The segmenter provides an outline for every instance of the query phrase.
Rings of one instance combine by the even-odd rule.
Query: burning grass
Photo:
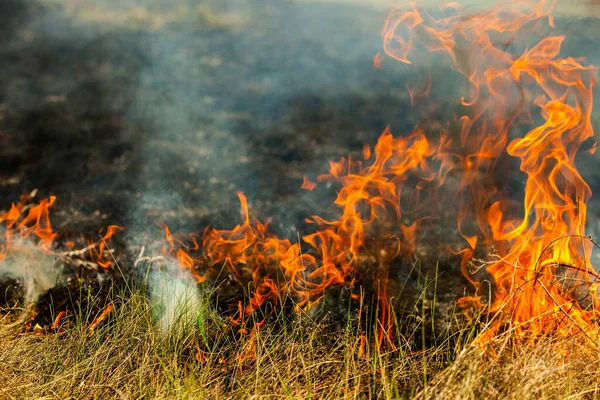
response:
[[[281,313],[252,334],[232,334],[225,319],[210,305],[210,294],[205,294],[194,320],[179,321],[168,333],[161,330],[144,289],[114,288],[110,295],[114,310],[90,332],[88,310],[82,309],[66,317],[58,331],[52,335],[18,334],[3,329],[0,334],[0,369],[3,379],[0,397],[9,399],[36,398],[245,398],[256,397],[319,398],[397,398],[401,397],[482,398],[563,398],[599,395],[598,356],[579,340],[542,338],[533,346],[512,346],[510,336],[497,339],[504,349],[492,358],[478,347],[470,344],[485,321],[466,322],[460,313],[452,313],[451,321],[433,337],[430,345],[420,348],[420,334],[431,329],[437,322],[428,317],[422,301],[397,321],[396,350],[379,347],[374,340],[366,339],[359,325],[349,318],[344,329],[332,330],[326,321],[316,322],[304,315],[287,316]],[[9,323],[16,310],[4,310],[1,324]],[[241,359],[239,354],[250,349],[254,352],[254,361]]]
[[[112,225],[101,231],[98,240],[60,242],[48,216],[55,196],[34,203],[28,196],[0,215],[2,234],[0,262],[25,295],[22,307],[13,301],[14,289],[3,296],[15,305],[4,316],[7,323],[20,309],[20,319],[5,326],[21,334],[7,334],[2,356],[12,381],[4,391],[9,397],[57,396],[95,397],[268,396],[281,393],[290,397],[503,397],[576,396],[596,394],[598,330],[597,274],[591,264],[591,252],[597,242],[585,235],[587,203],[592,191],[575,167],[575,159],[594,132],[591,120],[596,68],[560,53],[564,37],[544,32],[554,27],[551,1],[541,1],[528,8],[498,8],[471,14],[452,2],[436,18],[414,7],[390,13],[383,30],[385,56],[376,55],[374,65],[381,68],[389,58],[411,66],[420,62],[419,52],[442,54],[467,85],[467,94],[457,99],[456,115],[448,121],[424,120],[410,132],[396,137],[386,128],[373,149],[365,144],[361,158],[348,157],[329,164],[329,171],[312,182],[305,176],[302,187],[312,192],[323,181],[337,186],[336,213],[330,219],[314,214],[304,221],[313,230],[295,241],[277,236],[266,221],[252,217],[245,194],[239,193],[241,222],[231,229],[206,228],[202,234],[176,235],[160,221],[165,238],[161,246],[142,247],[134,261],[110,247],[111,237],[123,228]],[[431,262],[422,270],[425,231],[434,229],[444,215],[450,214],[458,242],[447,238],[435,248],[451,253],[475,292],[457,300],[438,297],[439,265]],[[506,169],[518,166],[522,182],[522,202],[507,186]],[[431,79],[419,88],[408,87],[411,104],[430,103]],[[56,265],[71,266],[71,275],[60,280]],[[34,302],[46,292],[44,312]],[[131,280],[123,276],[122,270],[136,271]],[[59,303],[52,296],[66,288]],[[443,266],[442,271],[450,274],[459,269]],[[21,354],[28,354],[25,361],[15,359]]]

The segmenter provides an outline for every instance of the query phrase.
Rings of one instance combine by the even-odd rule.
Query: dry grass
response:
[[[75,322],[61,332],[43,335],[21,334],[5,329],[0,332],[0,398],[19,399],[117,398],[122,399],[157,398],[370,398],[543,398],[596,397],[600,395],[597,353],[575,339],[556,342],[541,339],[533,346],[509,345],[494,356],[470,345],[477,323],[464,323],[457,314],[453,322],[463,324],[461,329],[439,330],[430,344],[420,351],[416,331],[433,328],[427,323],[414,325],[419,319],[419,310],[398,322],[397,349],[377,348],[371,340],[364,343],[356,324],[349,324],[346,330],[333,332],[303,316],[278,316],[275,324],[267,324],[252,334],[232,334],[230,326],[215,312],[205,305],[192,323],[178,325],[169,333],[161,333],[146,295],[140,290],[115,295],[115,310],[91,333],[88,326]],[[5,310],[0,326],[6,326],[16,315],[16,310]],[[241,354],[249,358],[254,353],[255,360],[238,361]]]

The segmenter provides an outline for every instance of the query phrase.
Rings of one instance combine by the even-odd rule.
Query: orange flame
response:
[[[196,250],[200,247],[193,237],[192,238],[193,245],[191,248],[187,246],[181,241],[175,238],[166,224],[160,223],[159,224],[163,229],[165,233],[165,238],[169,245],[169,249],[165,248],[162,249],[163,254],[167,256],[174,256],[181,267],[190,272],[192,276],[198,283],[203,283],[206,277],[199,274],[196,267],[202,261],[194,258],[187,252]]]
[[[384,31],[384,48],[387,55],[409,65],[418,44],[430,51],[445,53],[456,70],[466,77],[470,85],[470,97],[460,99],[467,113],[461,117],[460,153],[452,154],[459,162],[452,166],[462,172],[461,186],[472,193],[472,197],[463,199],[463,206],[459,212],[458,229],[470,246],[463,263],[464,274],[478,287],[478,282],[469,275],[464,266],[478,243],[478,235],[467,235],[461,230],[467,218],[477,220],[486,245],[495,247],[499,257],[486,268],[495,280],[495,297],[488,310],[498,316],[485,338],[489,338],[509,321],[519,337],[554,332],[564,336],[583,331],[588,337],[595,336],[594,323],[596,308],[582,310],[572,286],[588,285],[591,296],[598,276],[587,261],[591,248],[584,240],[586,204],[592,192],[575,167],[574,159],[581,144],[594,134],[591,122],[592,98],[596,69],[570,57],[560,59],[559,54],[564,36],[546,37],[520,55],[507,52],[508,46],[496,39],[499,32],[514,40],[539,26],[544,19],[553,27],[551,12],[555,1],[541,1],[528,13],[515,8],[492,9],[466,18],[459,13],[436,20],[413,7],[410,11],[395,11],[389,15]],[[509,212],[509,202],[498,192],[497,184],[486,182],[500,166],[497,159],[504,154],[519,158],[522,172],[526,174],[525,193],[521,217]],[[533,127],[522,137],[509,141],[509,130],[524,122]],[[530,110],[539,108],[543,123],[536,126]],[[463,304],[482,305],[479,297],[462,299]],[[561,277],[572,284],[556,284]],[[456,4],[447,7],[460,11]],[[440,155],[448,159],[450,153]]]
[[[123,228],[119,226],[115,225],[110,225],[107,228],[106,233],[102,235],[98,243],[94,243],[94,241],[90,240],[88,241],[90,249],[90,254],[91,260],[105,269],[111,268],[114,261],[113,259],[109,259],[105,252],[111,239],[113,235],[123,230]],[[100,230],[100,234],[102,234],[102,230]]]
[[[201,242],[191,235],[191,245],[174,237],[167,226],[163,225],[167,244],[162,253],[173,258],[200,283],[228,274],[250,297],[246,307],[239,303],[237,319],[230,319],[233,324],[243,325],[244,318],[267,303],[279,304],[288,298],[294,299],[296,307],[308,308],[318,303],[332,286],[347,286],[353,298],[358,298],[358,286],[368,280],[375,287],[379,313],[379,341],[392,342],[393,319],[390,307],[391,274],[398,257],[411,257],[417,250],[421,223],[432,216],[425,206],[438,197],[446,181],[453,181],[452,192],[458,202],[456,231],[468,246],[456,253],[462,255],[461,271],[479,289],[481,280],[470,274],[467,268],[477,250],[494,251],[496,257],[487,262],[486,271],[493,279],[494,297],[488,305],[479,294],[461,299],[459,304],[493,314],[491,328],[480,338],[484,342],[509,327],[521,340],[548,332],[565,337],[580,333],[597,342],[595,322],[598,310],[595,292],[599,276],[588,262],[592,250],[584,231],[590,189],[575,167],[575,158],[583,142],[594,136],[591,119],[596,68],[570,57],[560,58],[563,36],[546,36],[525,51],[518,51],[519,39],[534,36],[544,22],[553,27],[551,11],[556,1],[543,0],[524,12],[517,3],[466,16],[460,6],[451,2],[443,8],[444,17],[436,19],[413,6],[409,11],[395,10],[388,17],[383,29],[384,53],[397,61],[419,67],[418,49],[443,55],[468,84],[468,95],[458,99],[458,117],[446,124],[425,121],[407,135],[394,138],[388,128],[382,133],[374,149],[364,146],[361,161],[348,157],[329,164],[329,172],[318,177],[317,182],[331,181],[340,186],[334,203],[340,215],[331,220],[315,215],[305,220],[316,228],[314,232],[303,236],[301,244],[277,237],[269,228],[269,220],[263,223],[250,216],[247,198],[239,192],[241,223],[230,230],[205,229]],[[36,236],[43,251],[51,252],[56,235],[50,224],[48,209],[56,199],[51,197],[26,210],[25,200],[0,216],[0,222],[5,225],[0,261],[15,249],[16,239]],[[515,212],[514,202],[502,189],[507,160],[518,159],[525,180],[523,204]],[[107,241],[122,228],[110,225],[98,244],[90,243],[90,256],[100,267],[109,268]],[[238,357],[241,361],[256,356],[257,335],[262,322],[253,328],[247,347]],[[412,105],[431,93],[433,83],[429,77],[422,90],[408,89]],[[90,332],[112,310],[110,304],[90,327]],[[317,185],[305,176],[301,188],[311,190]],[[384,57],[378,53],[373,65],[380,66]]]
[[[65,311],[60,311],[57,315],[54,320],[51,328],[54,330],[58,330],[60,327],[64,318],[67,314],[67,312]]]
[[[317,232],[302,237],[316,255],[301,253],[300,244],[278,238],[268,230],[268,224],[250,218],[246,196],[239,193],[243,223],[230,230],[205,229],[202,241],[203,256],[193,260],[182,241],[175,240],[165,226],[166,240],[171,244],[167,254],[177,254],[181,266],[194,272],[199,264],[206,264],[211,271],[222,271],[231,275],[242,288],[250,288],[250,302],[244,311],[248,315],[267,301],[276,304],[288,296],[296,299],[297,307],[311,306],[319,302],[329,287],[336,285],[352,286],[369,274],[377,286],[383,330],[380,339],[391,334],[392,321],[387,294],[389,268],[392,261],[402,253],[411,254],[415,251],[417,222],[407,225],[402,224],[401,196],[404,184],[410,175],[414,175],[425,181],[433,181],[436,175],[425,160],[435,152],[420,130],[408,137],[395,139],[386,130],[375,148],[375,161],[366,168],[361,161],[346,159],[331,163],[329,174],[321,176],[320,180],[337,180],[342,186],[335,203],[341,210],[341,217],[331,222],[316,215],[306,221],[317,225]],[[377,252],[372,262],[374,269],[364,265],[368,255],[374,248]],[[397,230],[390,225],[389,220],[397,222]],[[406,248],[401,249],[401,241]]]
[[[314,182],[310,181],[306,175],[303,178],[303,182],[301,186],[301,188],[308,191],[311,191],[318,185]]]
[[[94,333],[95,330],[106,317],[111,313],[113,309],[113,305],[112,304],[108,304],[102,311],[92,322],[89,326],[88,329],[90,333]]]
[[[12,204],[10,210],[0,215],[0,224],[4,224],[5,228],[3,234],[4,243],[0,243],[0,261],[4,260],[10,252],[17,252],[23,250],[18,241],[33,236],[39,240],[39,248],[45,252],[50,252],[57,234],[53,231],[49,217],[49,208],[57,198],[53,195],[47,199],[42,200],[37,206],[30,207],[28,212],[26,208],[28,198],[25,195],[18,204]]]
[[[55,195],[42,200],[36,205],[30,204],[30,196],[23,196],[18,204],[13,203],[7,212],[0,214],[0,226],[3,226],[0,244],[0,262],[4,261],[8,255],[16,255],[26,253],[28,249],[22,240],[32,239],[36,242],[39,250],[48,255],[56,254],[55,243],[58,233],[53,230],[50,219],[50,208],[56,200]],[[90,253],[91,261],[106,269],[111,267],[114,260],[108,259],[105,251],[107,244],[114,234],[122,230],[120,226],[112,225],[107,228],[106,234],[102,235],[100,242],[88,241],[89,245],[87,249]],[[63,245],[68,249],[72,249],[75,245],[73,241],[68,241]]]

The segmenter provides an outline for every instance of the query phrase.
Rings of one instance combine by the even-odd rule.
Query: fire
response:
[[[69,257],[82,252],[80,251],[57,252],[55,240],[59,234],[53,230],[50,219],[50,207],[56,202],[56,195],[41,200],[37,205],[31,205],[31,199],[35,196],[35,191],[33,195],[23,196],[18,204],[13,203],[8,211],[0,214],[0,224],[4,226],[2,230],[2,240],[0,244],[0,262],[4,261],[7,256],[21,254],[27,251],[24,240],[29,239],[37,242],[37,248],[47,255]],[[107,258],[107,246],[113,235],[121,231],[122,227],[115,225],[110,225],[98,241],[88,240],[88,245],[84,250],[89,251],[91,262],[96,264],[106,269],[111,268],[114,260]],[[63,245],[71,250],[75,244],[71,241],[67,241]]]
[[[339,220],[329,221],[315,215],[306,221],[317,226],[317,231],[301,239],[312,248],[311,254],[302,252],[300,244],[281,239],[269,232],[268,224],[250,218],[246,196],[239,193],[242,223],[231,230],[205,229],[202,240],[203,255],[193,260],[183,242],[174,239],[168,228],[164,227],[166,239],[170,244],[167,253],[177,258],[183,267],[192,271],[198,282],[203,282],[208,275],[230,274],[241,288],[250,288],[250,300],[244,311],[248,315],[266,303],[277,304],[289,297],[295,299],[297,307],[310,307],[318,303],[330,287],[338,285],[348,286],[354,290],[354,297],[358,297],[359,283],[366,278],[376,282],[383,329],[379,339],[389,336],[393,325],[387,292],[389,269],[392,261],[402,254],[412,254],[415,250],[416,221],[409,225],[401,223],[402,212],[400,204],[403,186],[409,177],[415,176],[426,181],[433,181],[437,175],[430,167],[426,159],[434,154],[435,148],[430,145],[422,132],[418,131],[406,138],[393,138],[390,132],[386,131],[375,148],[375,161],[369,166],[363,166],[361,161],[346,159],[331,163],[329,173],[319,177],[320,181],[330,180],[339,182],[342,187],[335,202],[342,212]],[[199,276],[196,271],[198,265],[208,267],[207,275]]]
[[[301,188],[308,191],[312,191],[317,185],[316,183],[309,180],[307,176],[304,176],[303,178],[303,182],[301,186]]]
[[[162,251],[164,255],[169,256],[174,255],[180,266],[189,271],[198,283],[202,283],[207,278],[198,274],[196,267],[201,260],[197,259],[196,260],[189,255],[188,251],[198,249],[198,244],[192,237],[193,245],[191,249],[182,242],[176,239],[171,233],[169,227],[162,223],[158,223],[163,229],[165,233],[165,238],[169,245],[169,248],[163,248]]]
[[[62,323],[64,318],[66,317],[67,313],[66,311],[60,311],[55,318],[51,328],[54,330],[58,330],[60,327]]]
[[[105,269],[108,269],[112,267],[114,259],[109,259],[105,251],[108,249],[108,244],[113,236],[115,234],[123,230],[123,228],[119,226],[115,225],[109,225],[106,230],[106,234],[105,232],[102,236],[102,229],[100,232],[101,236],[99,241],[96,243],[92,240],[88,240],[88,246],[90,253],[90,257],[92,261],[100,266]]]
[[[527,50],[518,51],[520,38],[531,38],[544,22],[553,28],[552,1],[541,1],[529,10],[500,7],[465,17],[463,8],[452,2],[443,9],[445,16],[437,19],[416,9],[392,11],[383,29],[385,55],[401,62],[417,65],[419,48],[443,54],[468,83],[468,96],[457,99],[463,113],[447,124],[426,123],[404,136],[395,138],[386,129],[372,152],[370,146],[363,147],[363,161],[349,158],[330,163],[329,173],[318,177],[317,182],[333,181],[340,185],[335,203],[341,212],[339,218],[331,221],[315,215],[307,219],[317,230],[301,239],[308,248],[303,254],[300,244],[278,238],[268,230],[268,224],[249,218],[247,199],[240,193],[242,223],[231,230],[206,229],[202,241],[202,256],[192,261],[180,244],[174,252],[184,267],[193,271],[201,265],[230,274],[241,287],[249,288],[250,302],[243,312],[251,313],[266,302],[277,303],[288,296],[295,299],[299,308],[317,304],[330,286],[343,285],[354,291],[366,279],[375,282],[382,329],[378,339],[388,338],[393,329],[388,290],[390,269],[398,257],[409,257],[417,250],[419,225],[430,216],[421,205],[436,199],[449,176],[454,176],[452,192],[458,201],[457,230],[468,246],[461,251],[463,273],[478,289],[482,283],[467,271],[476,250],[495,255],[485,265],[494,282],[494,298],[486,305],[481,296],[465,297],[460,302],[464,307],[473,306],[494,316],[492,327],[481,338],[488,339],[509,325],[521,339],[551,332],[565,337],[580,332],[595,339],[596,274],[588,262],[592,245],[585,236],[586,203],[592,192],[573,164],[582,143],[594,135],[591,123],[592,99],[596,68],[570,57],[559,57],[564,36],[545,36]],[[502,172],[510,157],[520,160],[520,170],[526,177],[521,213],[515,212],[514,202],[502,189]],[[429,95],[432,83],[429,77],[421,90],[409,89],[412,105]],[[577,294],[584,285],[592,305],[585,308]],[[313,190],[315,184],[305,177],[301,188]],[[383,57],[380,53],[374,58],[374,66],[382,67]],[[522,137],[512,138],[525,127],[529,130]],[[196,279],[202,283],[207,274]]]
[[[530,11],[524,12],[515,7],[491,10],[465,18],[458,12],[437,20],[416,10],[396,11],[390,14],[383,31],[385,54],[409,65],[419,46],[445,54],[453,65],[469,82],[469,98],[460,98],[466,112],[460,119],[460,152],[438,154],[462,174],[459,192],[468,191],[472,196],[464,198],[457,226],[470,247],[464,253],[463,267],[478,246],[495,249],[498,257],[485,268],[495,282],[495,296],[492,303],[484,309],[496,316],[495,321],[485,338],[489,338],[509,323],[518,337],[533,337],[551,331],[565,337],[580,332],[596,340],[594,320],[597,312],[595,297],[597,275],[588,261],[592,245],[585,237],[586,204],[592,192],[575,167],[574,160],[583,142],[594,135],[591,120],[596,67],[582,65],[582,60],[559,56],[564,36],[545,37],[527,51],[512,53],[498,37],[510,37],[511,42],[534,31],[545,20],[553,28],[551,13],[553,1],[541,1]],[[520,169],[526,176],[524,200],[520,217],[510,211],[510,201],[499,191],[497,182],[485,182],[502,165],[499,161],[505,154],[520,159]],[[478,221],[480,232],[471,236],[462,233],[462,227],[467,218]],[[584,310],[574,288],[586,286],[592,305]],[[510,135],[521,124],[530,130],[522,137],[510,140]],[[482,308],[480,297],[462,299],[462,304],[472,303]],[[480,284],[463,268],[465,274],[478,288]],[[531,114],[536,108],[541,116],[541,122]],[[459,11],[456,4],[447,7]]]
[[[162,224],[167,244],[161,251],[190,273],[197,283],[216,282],[228,276],[248,295],[248,304],[240,305],[229,321],[247,333],[243,321],[266,304],[279,305],[293,303],[296,309],[307,309],[318,304],[333,286],[347,287],[356,301],[362,284],[372,285],[378,310],[378,341],[391,343],[394,329],[392,275],[401,258],[409,259],[418,253],[419,233],[422,224],[435,219],[433,203],[456,204],[456,231],[466,246],[456,253],[462,254],[462,271],[478,291],[475,296],[461,298],[460,304],[492,315],[491,327],[480,337],[484,343],[498,333],[509,329],[521,340],[548,333],[564,337],[582,333],[596,343],[597,274],[589,262],[593,241],[585,236],[586,209],[592,192],[575,167],[575,159],[583,143],[594,136],[591,120],[596,69],[579,59],[560,56],[564,36],[537,37],[541,25],[555,26],[551,14],[555,1],[542,0],[526,11],[514,4],[468,15],[456,2],[446,5],[437,19],[413,6],[408,10],[396,10],[389,14],[383,30],[383,53],[375,56],[374,65],[381,68],[386,57],[419,68],[420,52],[443,56],[468,84],[468,94],[457,99],[457,118],[446,123],[424,121],[407,134],[395,138],[387,128],[373,148],[365,144],[361,159],[347,158],[330,162],[328,173],[318,176],[315,183],[304,176],[301,188],[310,191],[325,180],[337,185],[337,218],[326,219],[316,214],[305,220],[315,228],[296,242],[280,238],[269,229],[270,219],[262,222],[250,215],[247,198],[240,192],[240,223],[231,230],[205,229],[200,238],[193,235],[187,240],[178,239]],[[5,225],[0,261],[17,249],[15,239],[35,237],[44,252],[52,253],[57,235],[50,226],[49,210],[56,198],[51,197],[32,207],[24,200],[0,216],[0,223]],[[113,225],[87,248],[93,262],[105,269],[113,266],[107,243],[121,228]],[[510,160],[518,160],[524,180],[523,204],[517,204],[502,188]],[[489,254],[483,265],[493,281],[494,296],[487,305],[479,290],[484,283],[469,272],[476,254]],[[413,107],[427,99],[434,88],[429,74],[423,86],[407,87]],[[265,319],[253,326],[247,348],[237,358],[242,361],[255,356],[257,335]],[[113,310],[111,305],[90,325],[90,331]],[[521,40],[538,40],[526,49]],[[64,314],[58,316],[54,326],[58,327]]]
[[[106,317],[112,312],[113,308],[112,304],[108,304],[102,311],[92,322],[89,326],[88,329],[90,333],[94,333],[95,330]]]
[[[39,286],[44,290],[51,288],[55,283],[53,278],[45,272],[46,268],[41,265],[52,265],[58,261],[66,264],[96,269],[110,269],[114,265],[115,259],[107,246],[112,236],[123,229],[115,225],[110,225],[98,241],[88,241],[88,245],[82,249],[74,250],[75,244],[72,240],[57,244],[58,233],[52,228],[50,217],[50,210],[56,200],[55,195],[41,200],[37,204],[33,202],[36,190],[29,195],[23,196],[18,204],[13,203],[8,211],[0,213],[0,269],[3,263],[7,263],[8,275],[21,281],[27,293],[25,297],[28,302],[35,300],[33,293],[37,293],[35,287]],[[65,311],[60,311],[53,325],[57,327],[64,316]],[[84,259],[85,253],[89,253],[89,260]],[[41,271],[38,275],[35,271]]]
[[[49,209],[54,203],[57,197],[53,196],[43,200],[38,205],[27,207],[28,196],[24,196],[18,204],[12,204],[10,210],[0,215],[0,224],[4,224],[5,228],[3,231],[3,243],[0,243],[0,262],[4,260],[9,254],[21,251],[24,251],[21,243],[23,239],[29,238],[33,236],[39,240],[38,244],[40,249],[48,254],[52,249],[57,233],[52,230],[49,214]]]

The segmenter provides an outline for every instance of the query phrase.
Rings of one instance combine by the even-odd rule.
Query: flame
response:
[[[50,209],[57,199],[53,195],[36,203],[31,202],[37,191],[33,191],[30,195],[23,196],[18,204],[13,203],[8,211],[0,213],[0,269],[7,267],[8,275],[24,280],[24,296],[29,303],[35,300],[31,294],[35,291],[36,279],[41,276],[41,281],[48,280],[46,268],[51,268],[59,260],[66,264],[83,265],[108,269],[112,267],[115,258],[109,260],[105,250],[108,242],[113,235],[123,229],[115,225],[109,226],[98,244],[88,240],[88,246],[78,250],[74,250],[75,245],[74,241],[67,241],[63,244],[57,242],[58,233],[53,230],[50,218]],[[67,311],[62,309],[57,315],[50,327],[43,327],[38,324],[32,327],[33,320],[35,313],[30,320],[24,324],[23,329],[32,330],[39,334],[59,330]],[[26,276],[26,268],[39,268],[44,272],[40,275],[33,274],[31,278]],[[44,283],[40,290],[49,290],[54,284],[54,279],[48,283]],[[86,254],[90,254],[90,261],[80,259]],[[34,307],[32,302],[26,307]]]
[[[112,304],[108,304],[102,311],[92,322],[89,326],[88,329],[90,333],[94,333],[95,330],[104,319],[111,313],[113,309],[113,305]]]
[[[240,212],[243,223],[232,230],[218,230],[209,228],[205,230],[202,239],[202,247],[205,253],[206,262],[209,267],[222,269],[226,273],[230,273],[234,280],[244,288],[250,287],[251,294],[250,303],[246,308],[245,312],[250,313],[258,308],[267,301],[277,304],[289,294],[299,294],[298,301],[298,306],[302,306],[310,300],[310,296],[306,293],[302,293],[299,288],[304,282],[301,275],[307,266],[313,263],[314,259],[307,255],[302,255],[299,244],[292,244],[288,239],[280,239],[268,230],[269,220],[264,223],[257,220],[252,220],[249,214],[247,199],[242,193],[237,193],[242,207]]]
[[[64,318],[66,317],[67,313],[66,311],[60,311],[55,318],[51,327],[54,330],[58,330],[60,327]]]
[[[371,151],[371,147],[367,144],[369,143],[365,143],[363,146],[363,152],[362,150],[364,160],[369,160],[371,157],[372,152]]]
[[[236,357],[239,367],[241,367],[246,363],[251,363],[256,361],[256,355],[258,344],[258,338],[260,334],[260,328],[265,324],[265,320],[255,324],[249,334],[246,332],[248,336],[247,340],[243,344],[242,348],[237,352]]]
[[[119,226],[115,225],[109,225],[106,230],[106,234],[105,232],[102,236],[102,228],[100,231],[101,236],[100,240],[96,243],[90,239],[88,242],[91,260],[103,268],[108,269],[112,267],[114,259],[110,258],[104,253],[107,248],[113,235],[123,230],[123,228]]]
[[[303,178],[303,184],[302,182],[301,188],[308,191],[312,191],[317,185],[317,183],[310,181],[306,175]]]
[[[0,223],[5,226],[3,234],[3,243],[0,243],[0,262],[4,260],[10,253],[16,253],[20,251],[26,251],[22,246],[21,241],[33,236],[39,240],[38,245],[43,252],[48,253],[52,251],[53,244],[57,234],[52,228],[49,216],[49,209],[54,203],[57,197],[53,196],[43,200],[39,204],[32,207],[27,207],[28,196],[24,196],[18,204],[13,203],[8,211],[0,215]]]
[[[419,101],[424,98],[427,98],[431,89],[432,82],[430,76],[428,76],[424,87],[418,90],[409,86],[409,84],[406,84],[407,91],[409,92],[409,97],[411,106],[416,106]]]
[[[158,223],[163,229],[165,234],[165,238],[169,245],[169,248],[163,248],[162,251],[165,256],[174,256],[181,267],[189,271],[194,279],[199,283],[205,282],[206,277],[199,274],[196,267],[202,260],[194,259],[188,252],[197,250],[199,246],[192,234],[192,240],[193,246],[191,247],[187,246],[184,242],[177,239],[172,235],[168,226],[161,222]]]
[[[56,202],[56,195],[41,200],[37,205],[32,205],[30,201],[32,196],[23,196],[18,204],[13,203],[8,211],[0,214],[0,225],[4,225],[2,241],[0,243],[0,263],[10,254],[15,255],[29,251],[24,245],[23,239],[36,239],[38,248],[47,255],[56,254],[55,243],[58,233],[53,230],[50,218],[50,207]],[[91,261],[106,269],[112,267],[113,261],[106,258],[105,250],[113,235],[123,230],[120,226],[110,224],[98,243],[88,239],[88,249]],[[76,244],[71,241],[65,241],[64,246],[68,249],[72,249]]]
[[[458,230],[470,247],[464,251],[463,272],[479,288],[480,282],[471,277],[465,267],[476,246],[495,247],[498,259],[488,264],[486,269],[495,281],[495,298],[486,308],[479,296],[461,299],[461,303],[474,305],[495,315],[495,322],[483,339],[489,339],[509,322],[518,337],[528,337],[551,332],[566,336],[581,332],[591,338],[597,336],[593,322],[596,315],[595,296],[592,308],[582,309],[573,287],[585,285],[593,292],[597,275],[589,263],[591,245],[585,238],[586,203],[592,192],[575,167],[575,156],[583,142],[594,135],[591,118],[596,69],[570,57],[559,57],[564,36],[544,37],[535,45],[519,54],[509,52],[506,43],[498,40],[498,34],[510,37],[510,42],[535,31],[545,19],[553,28],[551,14],[555,1],[541,1],[528,12],[515,7],[496,8],[464,18],[459,6],[451,4],[446,7],[458,12],[437,20],[413,7],[410,11],[397,10],[390,14],[383,31],[385,54],[408,65],[419,47],[446,55],[455,69],[469,81],[469,98],[459,99],[466,112],[460,119],[460,152],[438,154],[462,174],[459,192],[470,191],[471,197],[465,197],[458,215]],[[510,212],[510,201],[499,192],[497,182],[485,182],[502,166],[498,160],[505,154],[520,159],[520,169],[526,177],[521,217]],[[464,233],[462,227],[468,219],[477,220],[481,232],[474,235]],[[533,126],[523,137],[509,140],[511,132],[519,125]],[[532,111],[538,109],[542,122],[532,116]]]
[[[383,329],[379,338],[389,337],[393,326],[387,291],[390,264],[402,253],[411,254],[415,251],[417,222],[406,225],[401,222],[402,213],[400,202],[404,183],[412,174],[426,181],[433,181],[436,175],[425,159],[434,153],[435,148],[430,145],[420,130],[405,138],[395,138],[386,130],[375,148],[375,161],[369,166],[363,166],[362,162],[344,158],[338,162],[331,162],[329,174],[323,175],[319,179],[337,181],[342,187],[335,202],[341,210],[340,218],[331,222],[316,215],[307,220],[318,228],[315,233],[303,236],[302,240],[312,248],[311,254],[301,252],[300,245],[278,237],[269,231],[267,223],[250,218],[246,196],[239,192],[242,223],[231,230],[205,229],[202,240],[203,255],[195,259],[191,257],[185,244],[172,236],[168,228],[164,226],[166,239],[170,246],[166,253],[176,255],[182,267],[194,271],[201,265],[206,265],[210,274],[229,274],[243,288],[249,288],[250,300],[244,311],[248,315],[267,302],[277,304],[289,296],[296,300],[296,307],[309,307],[319,302],[331,286],[342,285],[358,290],[356,283],[367,277],[376,282]],[[206,276],[195,278],[202,283]],[[398,228],[394,228],[390,221],[395,221]]]

